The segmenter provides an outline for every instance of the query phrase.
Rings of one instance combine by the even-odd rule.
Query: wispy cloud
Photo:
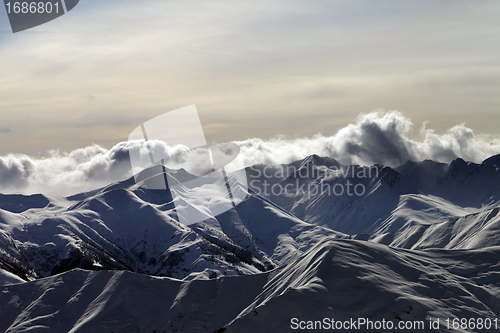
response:
[[[241,152],[247,166],[258,164],[276,164],[287,163],[314,154],[333,157],[345,164],[353,164],[370,165],[376,163],[392,166],[396,166],[410,160],[418,161],[428,159],[444,162],[449,162],[458,157],[475,162],[480,162],[492,155],[500,154],[500,139],[494,137],[476,136],[471,129],[462,124],[455,125],[442,135],[437,134],[431,129],[421,126],[421,141],[408,138],[413,126],[412,122],[397,111],[386,112],[378,111],[358,116],[357,123],[350,124],[331,136],[317,135],[309,138],[305,137],[292,140],[278,139],[267,140],[251,139],[235,142],[240,146]],[[49,157],[41,159],[19,154],[0,155],[0,193],[47,193],[61,195],[67,195],[104,186],[112,182],[124,179],[132,175],[129,153],[132,149],[144,154],[149,154],[143,141],[118,142],[111,150],[94,145],[66,153],[51,151]],[[154,141],[149,144],[159,155],[166,156],[165,161],[169,167],[196,170],[200,163],[197,156],[181,145],[173,147],[167,146],[164,142]]]

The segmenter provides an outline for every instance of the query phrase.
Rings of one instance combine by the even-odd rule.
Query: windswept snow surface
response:
[[[408,331],[429,331],[429,320],[440,319],[440,328],[432,332],[473,332],[465,329],[447,330],[444,321],[448,318],[482,318],[499,319],[500,311],[500,247],[492,247],[485,250],[444,251],[440,250],[420,252],[393,248],[368,242],[325,239],[289,265],[266,273],[209,280],[182,281],[169,278],[160,278],[124,271],[102,271],[96,272],[77,270],[23,284],[2,287],[0,295],[0,330],[11,333],[31,331],[42,332],[212,332],[225,328],[225,332],[292,332],[292,318],[305,321],[321,321],[325,318],[345,321],[360,318],[391,321],[396,325],[401,321],[422,322],[426,329]],[[355,331],[368,332],[373,330],[359,327]]]
[[[8,285],[22,283],[26,281],[22,279],[18,276],[14,274],[3,269],[0,269],[0,286],[3,286]]]
[[[168,190],[148,190],[143,182],[136,184],[129,180],[98,190],[64,199],[47,199],[46,207],[38,208],[40,200],[34,201],[35,208],[25,207],[21,212],[12,201],[31,202],[24,196],[3,196],[16,213],[0,209],[0,266],[26,279],[48,276],[76,268],[93,270],[110,269],[125,270],[159,276],[168,276],[181,279],[191,279],[252,274],[267,271],[296,258],[325,237],[344,237],[345,235],[320,226],[308,224],[251,191],[247,193],[244,202],[223,214],[189,226],[177,222],[175,208]],[[174,172],[168,177],[174,177],[181,172]]]
[[[449,164],[428,161],[407,163],[395,169],[378,165],[369,167],[343,166],[333,159],[312,155],[302,160],[280,166],[255,166],[247,169],[249,189],[230,178],[231,188],[246,196],[240,204],[221,214],[192,225],[180,224],[169,190],[153,190],[147,187],[158,178],[181,182],[196,178],[183,170],[151,171],[137,183],[132,178],[103,188],[65,198],[44,196],[0,195],[0,331],[13,332],[242,332],[291,332],[292,318],[307,321],[359,318],[395,321],[423,321],[427,328],[431,319],[441,318],[441,327],[433,332],[447,332],[443,320],[456,318],[500,319],[500,154],[477,164],[458,159]],[[317,188],[346,188],[348,183],[364,187],[359,195],[332,193]],[[204,214],[211,215],[188,190],[181,193],[182,199]],[[262,182],[291,190],[280,194],[263,192]],[[475,330],[455,329],[450,332],[471,332]],[[215,201],[224,199],[205,197]]]
[[[306,222],[327,227],[334,230],[352,235],[362,233],[393,232],[404,229],[413,224],[428,224],[441,222],[500,205],[500,168],[497,164],[498,156],[491,157],[480,164],[476,164],[458,159],[448,165],[431,161],[415,162],[410,161],[394,169],[378,165],[369,167],[353,166],[342,166],[333,159],[314,155],[288,165],[274,166],[261,165],[247,168],[248,182],[251,188]],[[276,189],[285,189],[289,192],[282,194]],[[357,195],[353,190],[359,185]],[[271,190],[274,185],[277,196]],[[264,182],[270,184],[265,187]],[[351,189],[350,195],[347,188]]]
[[[492,246],[496,246],[500,244],[500,220],[499,207],[479,213],[471,214],[460,218],[429,225],[418,224],[411,226],[400,232],[379,234],[373,235],[370,240],[374,242],[385,244],[392,246],[413,249],[443,248],[444,249],[479,249]]]

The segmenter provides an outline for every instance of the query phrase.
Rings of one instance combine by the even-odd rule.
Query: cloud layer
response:
[[[410,120],[397,111],[386,112],[376,111],[358,116],[357,122],[344,127],[332,136],[317,135],[311,138],[261,140],[251,139],[234,142],[239,145],[246,165],[287,163],[314,154],[333,157],[343,164],[371,165],[375,163],[393,166],[399,165],[409,160],[419,161],[427,159],[443,162],[449,162],[458,157],[478,163],[491,156],[500,153],[500,140],[494,137],[482,136],[475,136],[472,130],[463,124],[456,125],[441,135],[423,126],[420,132],[422,139],[418,141],[408,138],[414,126]],[[119,142],[109,150],[95,145],[65,153],[55,151],[49,152],[50,157],[38,159],[26,155],[14,154],[0,156],[0,193],[43,193],[64,196],[96,188],[132,176],[129,152],[133,150],[141,155],[147,156],[149,152],[144,141]],[[160,141],[148,142],[149,147],[162,156],[166,156],[165,163],[170,168],[184,168],[192,172],[200,172],[199,167],[202,163],[204,153],[192,152],[182,145],[171,147]]]
[[[332,136],[317,135],[312,138],[307,138],[291,140],[277,140],[265,141],[258,139],[253,139],[237,142],[242,148],[247,164],[266,163],[286,163],[314,153],[323,156],[333,157],[343,164],[351,164],[370,165],[376,163],[391,166],[397,166],[404,163],[408,160],[420,161],[430,159],[441,162],[450,162],[459,157],[469,161],[478,163],[492,155],[500,154],[500,140],[492,136],[475,136],[472,130],[461,123],[451,128],[443,135],[436,134],[434,130],[426,128],[424,123],[420,131],[421,141],[411,140],[409,136],[413,129],[413,123],[399,112],[395,111],[388,112],[376,111],[358,116],[357,122],[344,127]]]

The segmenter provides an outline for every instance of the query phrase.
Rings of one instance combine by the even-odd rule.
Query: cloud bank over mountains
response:
[[[397,166],[409,160],[419,161],[427,159],[443,162],[449,162],[458,157],[478,163],[491,156],[500,153],[500,138],[492,136],[476,136],[471,129],[462,124],[452,127],[444,134],[440,135],[424,126],[420,129],[422,139],[418,141],[408,138],[414,126],[410,120],[397,111],[376,111],[360,115],[355,124],[351,124],[341,129],[333,136],[316,135],[310,138],[264,140],[255,138],[234,142],[239,145],[247,166],[258,164],[276,164],[287,163],[314,154],[333,157],[343,164],[371,165],[376,163],[391,166]],[[144,141],[119,142],[109,150],[96,145],[89,146],[66,153],[51,151],[47,158],[35,158],[20,154],[11,154],[0,156],[0,193],[22,193],[26,194],[39,193],[66,196],[82,191],[90,190],[131,176],[132,172],[129,157],[129,150],[136,150],[147,156],[149,152]],[[169,168],[184,168],[192,172],[196,172],[201,154],[191,152],[184,146],[179,145],[172,147],[161,141],[148,142],[150,148],[169,158],[164,159]]]
[[[434,130],[426,128],[424,124],[420,131],[422,141],[410,140],[409,135],[414,127],[412,122],[401,113],[396,111],[376,111],[360,115],[355,124],[351,124],[341,129],[333,136],[327,136],[317,135],[312,138],[307,138],[291,140],[274,140],[266,141],[258,139],[253,139],[237,142],[242,148],[249,164],[263,163],[285,163],[304,157],[313,153],[333,157],[343,164],[349,164],[370,165],[376,163],[391,166],[397,166],[409,160],[419,161],[429,159],[441,162],[449,162],[459,157],[472,162],[480,162],[492,155],[500,153],[500,138],[491,136],[475,136],[472,130],[461,124],[452,127],[443,135],[436,134]]]

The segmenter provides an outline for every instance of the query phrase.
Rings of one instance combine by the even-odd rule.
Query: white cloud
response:
[[[246,159],[247,164],[266,163],[287,163],[314,153],[319,155],[333,157],[343,164],[351,164],[370,165],[376,163],[392,166],[397,166],[409,160],[419,161],[427,159],[443,162],[449,162],[459,157],[469,161],[480,162],[492,155],[500,154],[500,140],[494,137],[480,136],[475,136],[472,130],[463,124],[454,126],[442,135],[436,134],[432,129],[428,129],[423,126],[421,131],[422,141],[413,140],[408,137],[413,127],[413,123],[399,112],[395,111],[387,112],[377,111],[360,115],[355,124],[351,124],[341,129],[334,136],[327,136],[317,135],[312,138],[304,138],[292,140],[274,140],[266,141],[258,139],[247,140],[238,142]]]
[[[259,139],[250,139],[236,142],[240,147],[246,165],[287,163],[314,154],[333,157],[343,164],[351,164],[370,165],[376,163],[392,166],[400,165],[410,159],[416,161],[427,159],[443,162],[449,162],[458,157],[478,163],[491,156],[500,153],[500,139],[486,136],[475,136],[472,130],[463,124],[456,125],[441,135],[423,126],[421,130],[422,138],[419,142],[408,137],[413,127],[412,122],[397,111],[386,112],[376,111],[358,116],[357,122],[341,129],[333,136],[316,135],[310,138],[301,138],[292,140],[280,139],[265,140]],[[0,193],[41,193],[67,195],[96,188],[132,176],[129,154],[129,150],[137,150],[142,154],[149,154],[143,141],[120,142],[109,150],[95,145],[65,153],[51,151],[49,157],[39,159],[19,154],[0,155]],[[187,148],[181,145],[170,147],[160,141],[152,141],[149,146],[160,155],[167,156],[164,163],[171,168],[184,168],[191,172],[199,173],[205,156],[202,151],[189,152]]]

